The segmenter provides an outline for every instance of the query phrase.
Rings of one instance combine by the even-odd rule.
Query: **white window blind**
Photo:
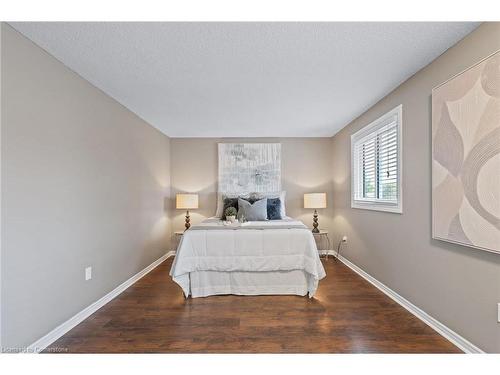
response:
[[[353,167],[352,175],[353,175],[352,207],[359,208],[375,209],[396,212],[401,212],[401,162],[400,158],[401,128],[401,105],[375,121],[352,136],[351,140]]]

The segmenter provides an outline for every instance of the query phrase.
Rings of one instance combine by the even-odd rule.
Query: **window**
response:
[[[402,139],[402,105],[400,105],[351,136],[352,183],[351,188],[351,207],[358,208],[402,213],[402,191],[401,187],[402,167],[401,153]]]

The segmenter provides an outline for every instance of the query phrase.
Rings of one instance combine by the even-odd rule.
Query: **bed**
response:
[[[177,253],[170,272],[171,277],[181,287],[185,297],[204,297],[223,294],[250,295],[287,295],[314,296],[320,280],[326,275],[318,254],[315,241],[311,232],[302,222],[286,217],[282,220],[258,221],[228,226],[218,218],[211,218],[193,226],[184,233],[177,249]]]

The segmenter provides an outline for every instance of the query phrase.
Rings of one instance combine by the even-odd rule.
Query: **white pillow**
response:
[[[241,197],[244,198],[249,198],[250,194],[226,193],[217,192],[217,206],[215,216],[221,218],[223,213],[224,200],[226,197],[233,198]],[[280,198],[281,205],[280,209],[281,215],[284,218],[286,215],[286,207],[285,203],[286,195],[286,191],[262,193],[256,193],[259,197],[266,198]]]

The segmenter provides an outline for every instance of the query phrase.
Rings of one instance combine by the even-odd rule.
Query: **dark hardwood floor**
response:
[[[81,353],[155,352],[168,353],[456,353],[460,350],[341,263],[330,258],[324,264],[328,276],[322,281],[314,299],[296,296],[218,296],[185,300],[180,289],[170,278],[168,274],[172,262],[170,258],[123,293],[51,345],[47,350]]]

